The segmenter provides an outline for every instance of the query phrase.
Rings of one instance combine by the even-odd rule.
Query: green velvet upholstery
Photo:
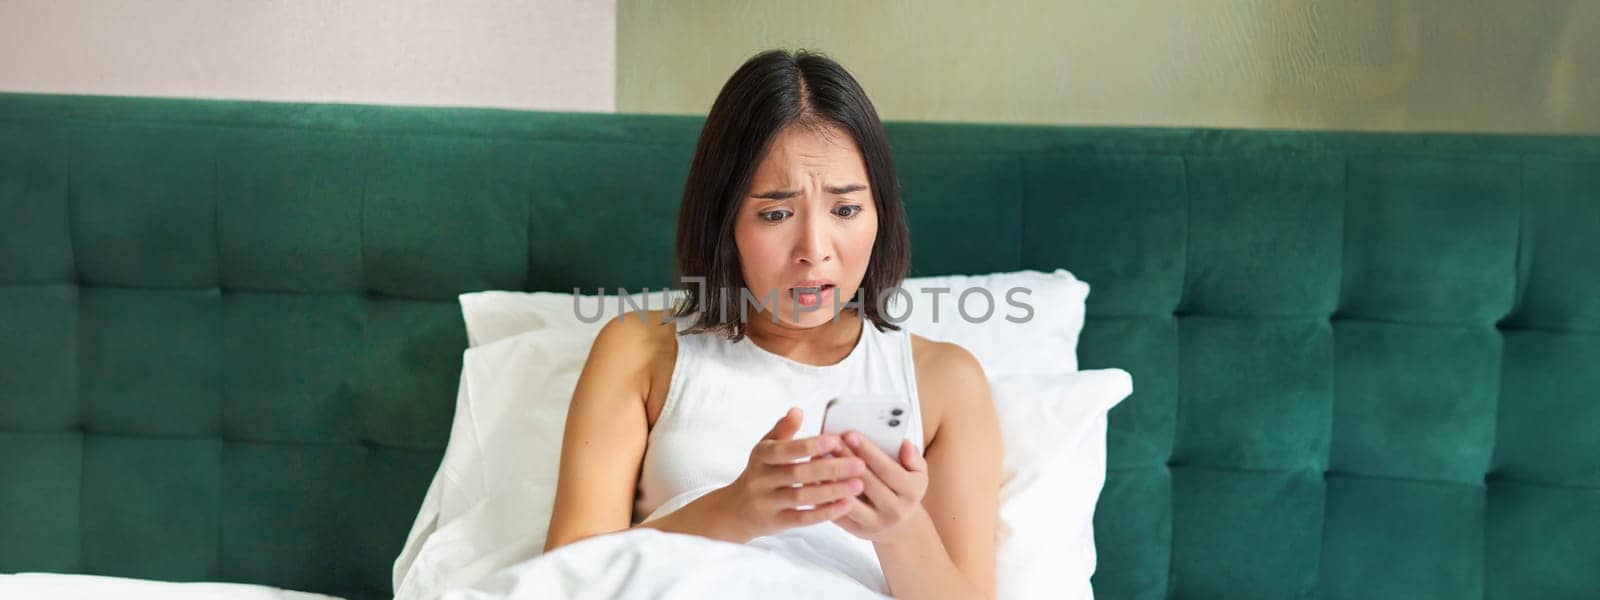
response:
[[[1600,246],[1600,138],[1039,127],[892,123],[889,128],[913,229],[915,275],[1068,268],[1094,286],[1080,352],[1084,368],[1121,367],[1133,373],[1136,393],[1112,413],[1109,478],[1097,512],[1100,598],[1600,598]],[[668,285],[677,198],[700,123],[699,118],[10,94],[0,96],[0,571],[45,570],[168,579],[254,582],[365,598],[388,594],[391,567],[446,443],[465,337],[455,295],[476,289],[566,290]]]

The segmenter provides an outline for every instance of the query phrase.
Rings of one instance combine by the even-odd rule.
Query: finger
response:
[[[869,463],[866,474],[859,476],[863,481],[865,489],[858,497],[863,501],[865,506],[876,515],[880,513],[880,508],[894,501],[897,494],[895,490],[885,483],[881,477],[873,471]],[[866,452],[858,448],[852,449],[847,447],[847,451],[858,457]],[[869,442],[862,446],[871,446]]]
[[[909,439],[904,439],[900,449],[900,460],[901,464],[907,471],[916,472],[926,472],[927,468],[927,464],[925,459]]]
[[[762,482],[775,487],[797,483],[804,484],[841,480],[861,475],[866,472],[865,464],[861,459],[849,456],[839,457],[836,451],[825,454],[826,458],[815,459],[807,462],[776,466],[771,471],[772,480]]]
[[[805,438],[771,442],[761,456],[762,461],[770,465],[783,465],[792,464],[799,460],[827,455],[844,446],[836,434],[824,434]]]
[[[778,519],[781,524],[788,527],[796,527],[809,525],[837,519],[850,511],[850,504],[845,501],[850,498],[845,498],[819,505],[807,510],[791,509],[785,509],[779,512]]]
[[[885,508],[893,505],[897,500],[898,493],[874,473],[870,472],[859,477],[863,482],[863,492],[859,497],[864,497],[872,509],[875,516],[880,516]]]
[[[803,419],[803,411],[797,407],[791,407],[775,424],[773,428],[761,439],[766,440],[787,440],[793,437],[798,430]]]
[[[852,478],[843,481],[783,488],[776,492],[779,501],[776,507],[785,509],[808,505],[819,505],[847,498],[851,498],[862,492],[864,485],[860,479]]]
[[[859,432],[853,430],[845,434],[844,441],[857,457],[862,458],[871,472],[892,489],[897,490],[910,489],[909,473],[896,460],[891,458]]]
[[[848,524],[847,531],[852,527],[856,530],[851,532],[864,531],[874,529],[873,525],[878,522],[875,511],[858,497],[851,497],[845,500],[849,508],[836,521],[843,526]]]
[[[848,512],[844,515],[833,519],[832,522],[846,532],[859,537],[865,537],[865,530],[849,519]]]

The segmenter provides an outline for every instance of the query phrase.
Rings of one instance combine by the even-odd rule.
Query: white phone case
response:
[[[905,400],[895,396],[876,395],[839,396],[828,402],[825,409],[822,427],[822,433],[841,435],[850,430],[859,431],[888,456],[898,461],[901,442],[906,438],[912,416],[909,405]]]

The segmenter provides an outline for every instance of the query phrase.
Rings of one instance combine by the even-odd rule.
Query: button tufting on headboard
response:
[[[1600,138],[1132,129],[889,123],[920,275],[1066,267],[1093,287],[1078,356],[1083,368],[1120,367],[1132,373],[1136,392],[1111,415],[1107,481],[1097,512],[1097,597],[1138,597],[1600,597],[1600,344]],[[409,108],[0,94],[0,303],[0,571],[43,570],[171,579],[255,582],[362,598],[388,595],[391,567],[448,437],[465,339],[456,294],[478,290],[669,286],[677,197],[701,123],[692,117],[445,110],[423,121]]]

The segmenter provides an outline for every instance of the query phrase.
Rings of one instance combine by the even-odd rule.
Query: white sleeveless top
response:
[[[793,405],[802,408],[803,420],[795,439],[820,434],[824,408],[828,399],[844,394],[892,394],[909,399],[911,415],[906,436],[922,452],[924,432],[908,331],[881,331],[867,319],[861,317],[862,332],[850,353],[838,363],[823,366],[809,365],[763,350],[747,337],[733,343],[716,333],[677,335],[677,354],[664,406],[648,436],[634,508],[635,523],[652,520],[677,509],[704,494],[734,481],[743,471],[753,447]],[[844,574],[885,595],[888,586],[871,542],[854,536],[830,521],[753,539],[748,544],[764,548]],[[694,315],[676,320],[679,333],[694,323]]]

